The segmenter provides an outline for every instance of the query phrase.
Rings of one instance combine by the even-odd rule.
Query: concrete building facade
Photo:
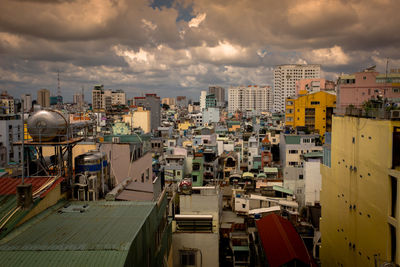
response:
[[[134,98],[136,106],[140,106],[144,107],[151,112],[151,129],[152,131],[157,129],[160,125],[160,121],[161,111],[160,113],[161,107],[161,102],[160,97],[159,97],[155,94],[147,94],[143,97],[136,97]]]
[[[387,74],[381,74],[373,68],[349,75],[340,75],[337,82],[337,108],[339,113],[344,114],[345,108],[350,105],[360,108],[364,102],[372,98],[378,99],[378,97],[391,99],[392,98],[400,98],[400,72],[397,70],[393,70]]]
[[[400,196],[399,192],[400,166],[400,121],[382,120],[345,116],[334,116],[331,149],[331,167],[321,164],[322,183],[321,200],[322,212],[320,226],[322,237],[320,256],[323,266],[393,266],[384,263],[400,263],[399,247],[400,233]]]
[[[272,107],[273,99],[272,88],[269,86],[264,86],[251,85],[247,86],[232,87],[228,89],[228,112],[233,113],[237,111],[245,111],[249,110],[259,112],[271,111]]]
[[[286,109],[285,116],[286,126],[290,126],[294,129],[299,126],[306,127],[311,131],[318,131],[322,137],[326,131],[330,132],[331,130],[333,110],[336,106],[336,95],[328,92],[321,91],[313,93],[299,96],[300,97],[290,97],[286,99]]]
[[[273,107],[274,111],[279,112],[283,112],[285,109],[285,99],[296,94],[296,81],[303,79],[320,78],[320,65],[314,64],[307,65],[295,64],[291,64],[287,65],[281,65],[277,66],[274,70],[274,84],[273,103]]]
[[[45,108],[48,107],[50,107],[50,91],[46,89],[40,89],[37,93],[37,103],[41,106]]]
[[[209,86],[209,94],[214,94],[216,98],[217,102],[217,106],[220,107],[224,107],[225,105],[225,88],[224,88],[220,86]]]

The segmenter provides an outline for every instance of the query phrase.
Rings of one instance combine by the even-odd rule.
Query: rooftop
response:
[[[48,211],[40,215],[38,219],[29,222],[17,232],[13,232],[10,236],[0,241],[0,257],[7,266],[26,265],[34,264],[38,266],[51,265],[56,266],[63,265],[74,266],[93,265],[122,266],[125,262],[132,243],[156,204],[152,202],[109,202],[103,201],[87,203],[74,201],[61,208]]]

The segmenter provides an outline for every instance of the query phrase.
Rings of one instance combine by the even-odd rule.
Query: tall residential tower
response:
[[[285,99],[290,96],[294,96],[296,93],[296,81],[303,79],[320,78],[320,65],[316,64],[305,65],[297,64],[291,64],[289,65],[281,65],[277,66],[274,70],[274,102],[273,107],[274,111],[279,112],[283,112],[285,109]]]

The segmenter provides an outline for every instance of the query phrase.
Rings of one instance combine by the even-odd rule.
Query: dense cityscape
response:
[[[275,1],[143,0],[22,0],[1,0],[0,5],[0,266],[136,266],[201,267],[277,266],[400,267],[400,107],[400,40],[397,36],[400,19],[397,0],[346,1],[290,0]]]
[[[29,93],[16,100],[4,91],[1,95],[0,176],[1,211],[0,254],[6,266],[27,265],[33,260],[38,265],[60,265],[67,258],[76,265],[189,266],[318,266],[336,262],[340,266],[381,266],[398,261],[397,204],[397,180],[400,176],[400,73],[396,68],[384,73],[377,72],[374,66],[359,72],[340,75],[335,82],[320,77],[321,65],[289,65],[275,67],[273,87],[261,85],[233,86],[227,89],[212,85],[195,100],[182,96],[162,98],[150,92],[127,100],[125,91],[107,89],[102,85],[93,86],[91,101],[86,101],[82,92],[74,94],[73,103],[63,103],[63,95],[51,96],[48,89],[38,89],[36,100]]]

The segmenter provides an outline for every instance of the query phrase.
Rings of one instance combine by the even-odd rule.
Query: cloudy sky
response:
[[[86,91],[86,99],[90,99],[90,91],[95,84],[104,84],[106,88],[125,90],[129,97],[151,92],[163,97],[185,95],[195,99],[210,85],[220,85],[224,86],[253,84],[272,85],[272,70],[277,64],[298,63],[322,63],[323,77],[334,79],[340,72],[351,73],[376,64],[379,71],[384,72],[387,57],[391,68],[400,68],[400,17],[398,13],[400,0],[325,0],[193,0],[20,0],[0,0],[0,88],[18,97],[23,93],[31,93],[36,99],[36,90],[46,87],[56,94],[58,69],[60,74],[62,92],[66,101],[71,101],[73,93],[84,87]]]

